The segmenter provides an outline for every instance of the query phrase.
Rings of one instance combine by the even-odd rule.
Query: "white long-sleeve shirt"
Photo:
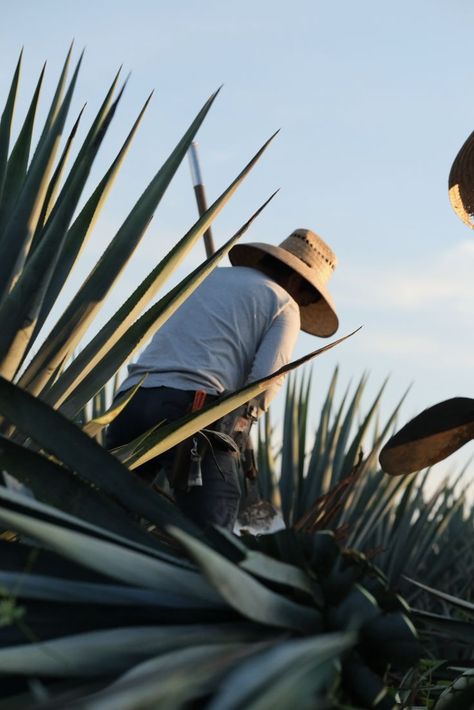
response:
[[[279,284],[255,269],[244,267],[221,267],[215,269],[166,323],[157,332],[134,364],[129,365],[129,374],[121,386],[120,392],[134,385],[147,373],[143,388],[164,386],[186,390],[203,390],[210,394],[228,393],[274,372],[290,361],[300,326],[300,316],[298,304]],[[281,379],[260,397],[260,406],[264,411],[282,383]]]

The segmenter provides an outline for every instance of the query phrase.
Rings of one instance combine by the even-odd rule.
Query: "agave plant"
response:
[[[351,395],[349,388],[336,407],[338,371],[337,367],[322,404],[319,420],[312,431],[308,411],[311,394],[311,372],[299,379],[294,378],[288,382],[281,445],[276,451],[270,412],[261,424],[258,437],[259,483],[261,497],[282,508],[286,526],[311,531],[330,529],[348,546],[362,551],[375,559],[392,584],[399,585],[408,597],[419,600],[420,592],[404,582],[403,575],[418,578],[453,595],[469,598],[474,570],[474,559],[471,542],[474,519],[474,510],[467,504],[469,483],[463,482],[466,470],[461,471],[456,478],[444,478],[436,488],[429,487],[430,469],[408,476],[390,477],[379,468],[377,458],[382,442],[393,427],[403,399],[382,426],[377,415],[385,384],[367,408],[362,400],[367,377],[362,378]],[[423,608],[431,608],[432,600],[427,596],[423,600]]]
[[[102,257],[47,336],[41,333],[47,317],[81,251],[137,127],[141,113],[117,157],[78,214],[74,216],[91,167],[124,90],[114,99],[116,76],[67,175],[65,167],[77,125],[58,154],[81,58],[67,86],[68,55],[38,145],[31,151],[31,138],[42,75],[17,141],[11,150],[9,140],[19,77],[18,65],[0,124],[0,242],[5,258],[0,265],[0,412],[1,416],[0,465],[6,480],[26,484],[33,497],[22,488],[0,487],[0,669],[4,707],[184,707],[194,702],[212,709],[229,708],[341,706],[350,702],[383,709],[394,706],[383,679],[388,669],[395,675],[418,657],[418,642],[405,605],[389,589],[385,579],[363,556],[342,551],[331,534],[286,530],[264,551],[217,531],[204,533],[183,517],[168,498],[150,490],[129,471],[262,392],[272,381],[339,343],[332,343],[190,416],[157,428],[111,455],[94,438],[125,402],[121,400],[104,412],[101,405],[83,428],[78,425],[84,406],[93,398],[101,399],[104,386],[148,336],[164,322],[225,255],[263,207],[212,256],[145,312],[146,305],[217,215],[258,160],[268,142],[75,358],[70,358],[137,245],[216,95],[211,96],[126,218]]]
[[[271,542],[266,554],[216,531],[211,543],[198,539],[196,532],[168,525],[173,511],[163,503],[159,508],[134,495],[134,510],[166,527],[176,546],[142,527],[104,496],[92,496],[85,486],[77,485],[75,501],[80,513],[91,504],[103,517],[103,527],[0,487],[0,522],[10,533],[2,544],[0,657],[3,696],[9,706],[72,707],[134,707],[145,702],[179,708],[194,700],[212,707],[257,707],[258,703],[284,708],[292,701],[303,707],[316,703],[337,707],[348,702],[387,709],[394,704],[382,680],[389,663],[394,673],[417,659],[417,641],[402,601],[388,590],[385,579],[360,555],[342,553],[331,533],[311,534],[284,531]],[[30,410],[29,426],[40,420],[44,431],[34,430],[35,439],[55,431],[62,421],[60,459],[80,453],[84,469],[101,470],[122,488],[119,470],[111,468],[112,458],[74,425],[37,399],[6,382],[13,397],[12,408],[23,412],[33,403],[36,415]],[[10,441],[9,461],[57,481],[60,495],[67,477],[61,466],[30,450],[28,460],[17,457],[19,446]]]
[[[175,526],[167,527],[177,546],[165,545],[150,533],[139,540],[131,524],[120,535],[13,492],[0,489],[0,519],[3,525],[25,536],[21,544],[1,541],[2,553],[0,624],[0,661],[3,697],[8,699],[8,707],[31,707],[37,699],[39,707],[109,707],[130,708],[149,706],[184,707],[193,700],[208,708],[287,707],[291,701],[302,707],[326,706],[341,707],[350,701],[363,707],[392,708],[394,703],[382,679],[389,665],[395,675],[418,659],[418,643],[404,603],[388,589],[385,578],[360,555],[343,553],[331,533],[308,534],[286,531],[264,538],[271,556],[258,549],[251,549],[229,534],[215,532],[212,547]]]

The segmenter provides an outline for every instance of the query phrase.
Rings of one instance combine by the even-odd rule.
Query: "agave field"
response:
[[[72,67],[69,51],[36,144],[31,143],[44,70],[21,126],[13,126],[13,114],[20,83],[20,56],[0,123],[0,709],[35,708],[266,710],[294,708],[472,708],[474,701],[473,509],[467,505],[462,479],[427,488],[430,470],[392,477],[382,471],[377,460],[382,443],[394,433],[397,411],[381,426],[378,411],[383,391],[367,407],[364,402],[365,379],[339,400],[336,369],[316,423],[308,416],[312,374],[289,375],[282,433],[278,435],[268,413],[257,431],[260,497],[282,510],[284,529],[269,535],[200,530],[180,514],[170,497],[148,487],[133,470],[252,398],[277,378],[341,343],[344,337],[179,421],[164,424],[110,453],[101,446],[101,432],[129,400],[111,402],[105,393],[122,366],[174,312],[228,252],[272,197],[265,200],[224,246],[158,300],[165,283],[260,159],[271,138],[259,149],[220,196],[153,269],[90,341],[86,333],[150,224],[164,194],[217,95],[206,101],[124,220],[107,248],[56,322],[45,332],[45,323],[85,245],[146,110],[148,100],[101,180],[90,191],[87,179],[124,91],[117,74],[80,145],[75,144],[81,117],[68,116],[83,57]]]

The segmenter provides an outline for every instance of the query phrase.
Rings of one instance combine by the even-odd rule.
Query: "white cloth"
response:
[[[279,284],[255,269],[246,267],[221,267],[215,269],[176,312],[157,332],[134,364],[129,365],[129,375],[120,387],[120,392],[134,385],[147,373],[143,388],[164,386],[186,390],[203,390],[210,394],[228,393],[274,372],[290,361],[300,327],[300,314],[298,304]],[[260,397],[259,406],[264,411],[282,383],[281,379]]]

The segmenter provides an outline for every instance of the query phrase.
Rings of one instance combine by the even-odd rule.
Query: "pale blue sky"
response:
[[[217,244],[221,244],[277,186],[281,192],[244,239],[278,243],[296,227],[311,227],[333,246],[340,262],[330,287],[340,311],[341,335],[363,324],[362,332],[315,363],[316,388],[324,390],[335,363],[340,363],[342,384],[370,371],[369,399],[390,374],[384,410],[387,414],[410,383],[414,383],[400,421],[439,400],[457,395],[474,396],[474,342],[472,313],[474,305],[474,235],[452,212],[446,192],[451,161],[474,126],[472,35],[474,27],[474,5],[468,0],[400,0],[396,3],[362,0],[241,1],[235,4],[214,1],[106,0],[76,3],[53,0],[2,2],[0,93],[4,98],[20,46],[26,47],[22,91],[18,114],[21,119],[42,60],[49,60],[44,97],[49,97],[71,38],[75,38],[76,54],[87,46],[73,114],[87,100],[86,118],[90,120],[119,64],[133,74],[94,174],[96,181],[105,170],[151,88],[157,91],[74,281],[85,274],[209,94],[223,82],[224,87],[197,139],[209,199],[215,198],[265,139],[279,127],[282,132],[213,228]],[[196,218],[188,165],[183,164],[133,261],[112,295],[106,313],[113,309]],[[325,342],[303,335],[296,350],[298,356]],[[186,272],[204,256],[200,246],[186,262]]]

